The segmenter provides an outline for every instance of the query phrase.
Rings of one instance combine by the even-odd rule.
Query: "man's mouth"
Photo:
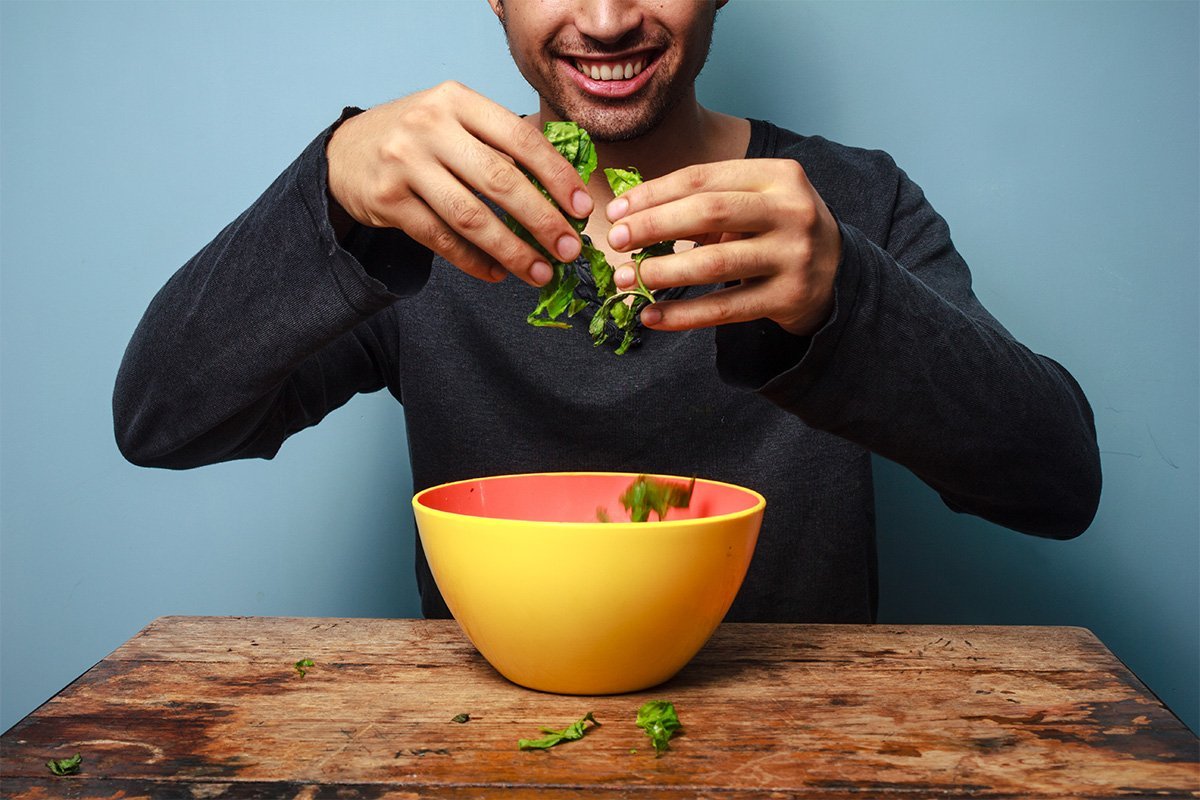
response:
[[[575,84],[590,95],[611,100],[627,98],[638,92],[650,78],[658,64],[660,51],[648,51],[644,50],[618,57],[599,58],[576,56],[567,56],[560,60]]]
[[[585,76],[600,81],[627,80],[639,75],[644,69],[646,61],[645,57],[640,56],[634,60],[616,61],[585,61],[576,59],[575,65],[579,72]]]

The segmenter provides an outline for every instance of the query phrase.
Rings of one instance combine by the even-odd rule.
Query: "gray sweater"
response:
[[[469,477],[530,471],[616,470],[702,476],[752,487],[768,498],[759,544],[729,621],[871,621],[878,603],[870,453],[901,463],[941,495],[947,506],[1038,537],[1069,538],[1086,530],[1096,510],[1101,480],[1092,412],[1078,385],[1061,365],[1020,345],[980,304],[943,220],[890,157],[753,121],[748,157],[797,159],[839,222],[844,243],[832,319],[812,337],[793,337],[767,321],[680,333],[642,330],[639,343],[622,357],[590,343],[585,310],[571,330],[533,328],[525,322],[537,292],[514,278],[493,286],[468,277],[398,231],[358,228],[339,243],[327,216],[325,130],[253,205],[177,272],[153,300],[130,342],[117,379],[113,407],[118,444],[127,459],[143,466],[186,468],[237,458],[271,458],[289,435],[316,423],[357,393],[387,389],[404,405],[415,489]],[[426,616],[448,616],[417,542],[417,577]]]

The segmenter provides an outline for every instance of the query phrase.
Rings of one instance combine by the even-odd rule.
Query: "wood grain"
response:
[[[1200,797],[1200,754],[1197,739],[1088,630],[1069,628],[912,626],[725,625],[680,676],[650,692],[604,697],[567,697],[533,692],[507,683],[474,651],[452,622],[405,620],[165,617],[156,621],[0,738],[0,793],[19,800],[53,797],[305,798],[780,797],[842,798],[883,797]],[[685,730],[660,759],[633,720],[647,699],[673,700]],[[592,710],[601,724],[582,739],[547,751],[519,751],[517,739],[536,736],[542,726],[564,727]],[[80,752],[85,760],[78,776],[53,777],[44,762]],[[316,663],[302,678],[292,665],[305,656]],[[471,716],[465,725],[450,721],[461,712]]]

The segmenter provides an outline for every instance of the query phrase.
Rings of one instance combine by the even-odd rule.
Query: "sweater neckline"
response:
[[[748,118],[751,128],[749,141],[745,158],[769,158],[775,153],[778,129],[771,123],[763,120]]]

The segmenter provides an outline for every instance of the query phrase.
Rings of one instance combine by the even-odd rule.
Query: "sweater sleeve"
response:
[[[767,321],[718,331],[718,368],[725,382],[753,389],[812,426],[840,436],[904,466],[937,491],[949,507],[1019,531],[1052,538],[1071,538],[1090,526],[1098,504],[1101,478],[1093,415],[1081,388],[1063,366],[1020,345],[981,305],[971,289],[970,271],[952,244],[946,223],[931,207],[920,189],[894,166],[883,182],[891,199],[888,219],[877,242],[839,216],[844,249],[835,284],[835,310],[826,325],[810,338],[792,337]]]
[[[328,217],[325,145],[336,124],[319,135],[252,205],[171,277],[150,303],[127,348],[118,373],[113,398],[114,424],[119,449],[130,462],[147,466],[185,468],[237,458],[272,458],[288,435],[316,423],[356,393],[378,390],[389,383],[385,368],[395,349],[381,320],[396,299],[419,290],[428,276],[432,254],[399,231],[359,228],[339,243]]]

